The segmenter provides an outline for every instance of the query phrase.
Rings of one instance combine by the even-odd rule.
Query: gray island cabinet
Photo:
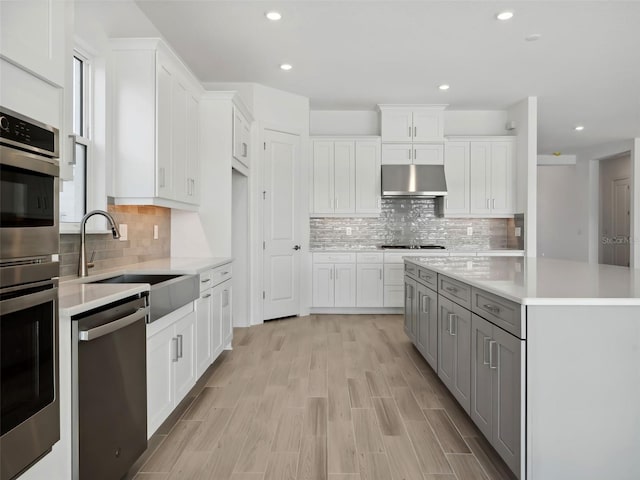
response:
[[[640,480],[640,272],[626,268],[538,258],[470,257],[410,257],[405,260],[405,332],[490,443],[518,478],[530,480],[591,479]]]

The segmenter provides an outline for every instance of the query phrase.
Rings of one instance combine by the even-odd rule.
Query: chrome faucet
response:
[[[84,215],[81,221],[80,226],[81,243],[80,246],[80,254],[78,268],[78,277],[84,277],[88,276],[88,268],[92,267],[94,264],[89,265],[86,260],[86,224],[88,219],[94,215],[98,214],[104,216],[108,221],[110,225],[114,239],[120,239],[120,234],[113,217],[108,212],[101,210],[93,210]]]

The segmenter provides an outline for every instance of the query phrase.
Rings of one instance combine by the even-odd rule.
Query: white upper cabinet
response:
[[[169,48],[160,39],[116,39],[112,41],[113,73],[112,77],[114,175],[113,196],[117,204],[153,204],[168,207],[194,209],[199,203],[199,114],[199,100],[202,94],[202,89],[198,82]]]
[[[382,145],[382,155],[381,162],[383,165],[396,164],[402,165],[403,164],[409,164],[413,163],[413,144],[404,144],[386,143]]]
[[[447,195],[445,198],[445,214],[462,214],[469,213],[470,205],[470,161],[469,142],[448,142],[445,147],[445,176],[447,184]]]
[[[0,55],[23,68],[59,87],[64,88],[65,84],[65,69],[70,68],[70,52],[66,47],[66,37],[69,32],[67,20],[73,11],[73,2],[65,2],[57,0],[21,0],[0,2]]]
[[[452,136],[445,146],[445,172],[448,194],[445,201],[445,215],[508,216],[515,214],[515,185],[516,179],[515,138],[503,137],[473,137],[472,139]]]
[[[382,142],[396,142],[400,143],[413,142],[444,142],[444,130],[443,117],[444,105],[431,105],[427,106],[415,105],[379,105],[381,113],[381,122]]]
[[[313,174],[312,185],[312,215],[319,215],[377,213],[380,211],[379,201],[380,195],[380,144],[377,138],[358,139],[348,138],[317,138],[312,140],[312,170]]]
[[[237,106],[234,106],[233,111],[233,157],[249,169],[250,163],[251,125],[249,121]]]
[[[413,144],[413,163],[421,165],[442,165],[444,162],[444,146],[441,144]]]

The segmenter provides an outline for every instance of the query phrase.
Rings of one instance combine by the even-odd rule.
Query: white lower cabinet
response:
[[[214,324],[213,320],[214,304],[213,288],[208,288],[203,291],[195,304],[196,314],[196,345],[197,359],[196,363],[197,369],[197,376],[200,377],[213,361],[213,332]]]
[[[152,334],[147,339],[147,418],[148,438],[152,435],[194,385],[196,381],[196,355],[195,344],[196,314],[191,304],[191,311],[161,330]]]
[[[313,269],[313,307],[356,307],[356,265],[352,263],[341,263],[339,264],[314,264]]]
[[[357,264],[357,280],[356,307],[382,307],[384,298],[384,289],[383,268],[383,264]]]
[[[232,339],[232,284],[231,280],[227,280],[214,288],[214,294],[219,300],[219,310],[214,313],[214,318],[219,316],[220,320],[221,330],[222,349],[226,348],[230,348]]]
[[[470,409],[471,375],[471,312],[441,295],[438,295],[438,375],[468,414]]]
[[[471,382],[472,388],[470,416],[485,436],[507,464],[515,472],[520,472],[521,446],[521,394],[522,376],[521,371],[522,345],[523,341],[478,316],[472,314],[472,371]]]

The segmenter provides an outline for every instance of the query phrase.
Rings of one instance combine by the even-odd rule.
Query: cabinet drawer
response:
[[[438,292],[458,304],[470,310],[471,308],[471,288],[470,286],[450,278],[443,275],[438,275]]]
[[[383,263],[383,259],[384,255],[383,253],[357,253],[357,263]]]
[[[405,263],[404,266],[404,270],[405,274],[408,274],[417,277],[418,268],[415,264],[409,263]]]
[[[435,290],[437,289],[437,273],[427,269],[420,267],[418,269],[418,278],[420,282],[430,287]]]
[[[226,264],[211,270],[211,279],[210,285],[216,285],[231,278],[232,276],[232,268],[231,264]]]
[[[200,274],[200,291],[201,293],[205,290],[212,287],[213,285],[213,280],[212,276],[213,274],[213,270],[209,270]]]
[[[313,253],[313,263],[356,263],[356,253],[327,253],[323,252],[321,253]]]
[[[472,290],[472,304],[471,308],[473,312],[512,334],[519,338],[522,338],[521,333],[521,305],[510,301],[490,293],[474,288]]]

